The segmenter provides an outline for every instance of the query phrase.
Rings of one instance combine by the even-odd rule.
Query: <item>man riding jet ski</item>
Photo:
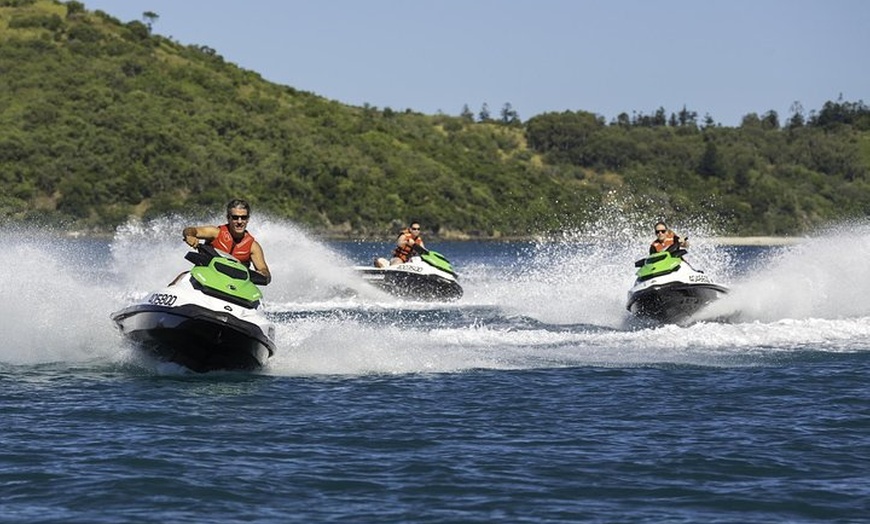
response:
[[[265,317],[261,303],[262,294],[257,286],[269,284],[271,275],[260,245],[247,230],[251,207],[245,200],[233,199],[227,204],[227,225],[187,227],[182,230],[183,241],[199,252],[190,252],[184,257],[195,265],[191,270],[182,274],[166,287],[151,294],[144,303],[133,305],[115,313],[111,317],[123,334],[160,358],[180,364],[198,372],[225,369],[257,369],[275,352],[274,325]]]
[[[161,359],[179,364],[197,372],[220,370],[252,370],[262,367],[275,350],[275,326],[265,315],[261,301],[262,294],[256,285],[265,285],[266,277],[247,268],[228,254],[218,251],[206,244],[200,244],[197,252],[188,252],[185,258],[195,265],[191,270],[182,274],[167,286],[151,293],[143,302],[129,306],[112,314],[111,318],[124,336],[136,342],[139,348]]]

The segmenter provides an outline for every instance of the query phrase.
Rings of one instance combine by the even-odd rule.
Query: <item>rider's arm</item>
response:
[[[185,227],[182,232],[183,240],[191,247],[196,247],[200,239],[204,240],[207,242],[214,240],[219,235],[219,229],[214,226],[197,226],[195,227],[191,226],[189,227]]]
[[[266,264],[263,250],[258,242],[254,242],[251,247],[251,261],[253,264],[256,271],[266,277],[266,284],[271,283],[271,274],[267,264]]]
[[[409,235],[403,233],[398,236],[396,244],[398,247],[413,246],[414,242],[413,238]]]

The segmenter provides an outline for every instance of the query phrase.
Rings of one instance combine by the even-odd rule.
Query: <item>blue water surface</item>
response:
[[[695,262],[734,289],[724,306],[742,312],[733,322],[700,321],[690,326],[637,326],[623,308],[638,246],[626,246],[616,259],[591,245],[563,245],[555,252],[534,243],[443,243],[434,247],[454,261],[467,293],[456,303],[416,303],[370,293],[348,275],[336,276],[323,259],[348,265],[368,263],[385,244],[310,241],[298,231],[277,226],[263,231],[299,239],[286,247],[273,240],[268,256],[277,282],[265,289],[269,313],[279,325],[277,354],[263,371],[195,374],[143,358],[115,332],[107,317],[112,310],[168,280],[181,265],[159,262],[153,278],[127,276],[136,266],[124,236],[103,242],[70,241],[47,249],[24,244],[14,256],[35,256],[61,273],[51,291],[32,280],[2,290],[5,346],[0,355],[0,522],[462,522],[866,522],[870,511],[870,307],[856,299],[868,287],[866,270],[842,285],[838,268],[817,268],[811,282],[824,283],[825,297],[808,283],[801,247],[709,248],[696,238]],[[115,263],[100,280],[81,283],[82,265],[108,251]],[[576,262],[600,258],[596,272]],[[803,294],[782,281],[803,281]],[[167,254],[179,250],[167,240]]]

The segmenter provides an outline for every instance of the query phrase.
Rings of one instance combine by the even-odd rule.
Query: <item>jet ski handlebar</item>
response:
[[[267,285],[269,282],[266,276],[254,270],[248,270],[249,276],[252,283],[258,285]]]
[[[214,247],[209,244],[202,243],[197,245],[196,251],[190,251],[185,254],[185,259],[197,266],[207,266],[213,258],[220,256]]]

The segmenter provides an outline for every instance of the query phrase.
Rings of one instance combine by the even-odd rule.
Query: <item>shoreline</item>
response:
[[[786,246],[799,244],[808,239],[805,237],[781,237],[765,236],[735,237],[713,237],[710,239],[714,244],[729,246]]]
[[[807,237],[752,236],[744,237],[738,236],[721,236],[704,239],[716,245],[729,246],[783,246],[796,245],[806,241]],[[437,241],[470,242],[533,242],[540,239],[540,236],[517,236],[475,237],[451,234],[449,235],[430,235],[431,239]],[[313,236],[329,241],[347,241],[380,242],[384,239],[364,236],[317,234]],[[111,238],[114,234],[106,232],[65,231],[62,235],[68,238],[80,238],[84,237],[103,238]]]
[[[808,237],[789,237],[757,236],[745,237],[729,236],[727,237],[708,237],[704,239],[705,243],[723,246],[758,246],[771,247],[797,245],[806,241]],[[439,236],[429,235],[431,241],[443,242],[535,242],[540,240],[541,236],[519,237],[479,237],[471,238],[467,237]],[[322,238],[329,241],[348,242],[389,242],[378,238],[335,236],[327,236]]]

